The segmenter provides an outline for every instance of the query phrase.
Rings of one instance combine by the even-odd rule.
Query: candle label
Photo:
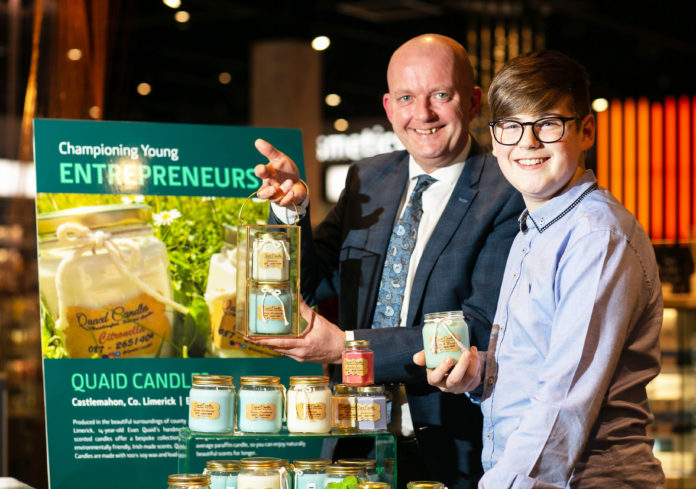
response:
[[[440,336],[436,337],[436,352],[451,352],[460,351],[460,348],[454,340],[460,341],[460,336],[455,334],[453,339],[453,337],[448,334],[445,336]]]
[[[282,252],[263,252],[259,254],[259,267],[265,269],[282,269],[284,264],[284,257]]]
[[[304,420],[308,419],[313,420],[322,420],[326,418],[326,403],[311,403],[307,404],[303,403],[297,403],[296,408],[297,418],[300,420]]]
[[[246,419],[251,420],[265,420],[270,421],[276,419],[276,405],[272,403],[265,404],[247,403],[245,411],[246,415]]]
[[[215,402],[205,402],[191,401],[190,414],[192,418],[218,419],[220,415],[220,405]]]
[[[257,308],[257,319],[261,321],[285,321],[285,315],[284,317],[283,307],[279,305],[259,305]]]
[[[357,419],[360,423],[360,421],[377,421],[381,419],[381,409],[379,404],[375,403],[371,403],[369,404],[358,404],[357,409]]]
[[[68,325],[65,331],[66,349],[71,357],[78,358],[103,357],[126,357],[152,354],[156,353],[163,339],[170,335],[170,324],[165,312],[164,305],[149,295],[143,293],[127,301],[97,309],[72,306],[67,308],[66,320]]]
[[[342,402],[337,405],[337,417],[339,421],[343,421],[352,420],[356,419],[356,406],[348,402]]]
[[[368,371],[367,359],[363,358],[346,358],[343,363],[343,369],[344,375],[349,376],[363,376],[367,375]]]
[[[221,305],[215,305],[216,308],[220,306],[221,310],[218,314],[211,315],[211,323],[213,335],[213,342],[216,348],[230,348],[231,344],[230,338],[231,339],[236,330],[236,304],[235,300],[229,299],[224,299]],[[215,328],[214,319],[219,315],[219,325]]]

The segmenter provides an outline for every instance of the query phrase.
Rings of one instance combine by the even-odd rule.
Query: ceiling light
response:
[[[330,39],[326,36],[319,36],[315,38],[314,38],[311,43],[312,48],[317,51],[322,51],[328,48],[330,44]]]
[[[602,112],[606,110],[607,110],[609,104],[606,98],[596,98],[592,103],[592,109],[596,112]]]
[[[335,94],[331,93],[333,94],[328,94],[325,98],[325,103],[329,106],[334,107],[338,106],[341,102],[341,97],[337,94]]]
[[[152,89],[151,88],[150,84],[146,83],[147,82],[143,82],[137,85],[137,91],[140,95],[145,96],[150,94]]]
[[[181,5],[181,1],[179,0],[162,0],[165,5],[169,7],[174,9],[178,9]]]
[[[221,72],[218,77],[219,82],[222,84],[226,85],[230,83],[232,79],[232,77],[230,73],[226,72]]]
[[[190,19],[190,15],[187,11],[181,10],[176,12],[175,16],[175,20],[180,23],[187,23]]]
[[[345,119],[341,118],[334,121],[334,127],[337,131],[342,132],[346,131],[348,129],[349,125],[348,121]]]
[[[69,60],[76,61],[81,59],[82,57],[82,52],[80,49],[76,48],[72,48],[67,51],[67,56]]]
[[[101,118],[101,109],[99,106],[95,105],[90,107],[88,112],[90,117],[93,119],[97,120]]]

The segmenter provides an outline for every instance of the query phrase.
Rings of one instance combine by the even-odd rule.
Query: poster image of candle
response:
[[[235,324],[236,284],[236,232],[240,209],[246,199],[215,197],[142,195],[69,194],[37,193],[37,206],[39,241],[39,279],[41,298],[42,346],[44,358],[223,357],[266,357],[276,355],[273,351],[244,339]],[[244,218],[253,222],[264,220],[268,213],[267,203],[248,201],[244,207]]]

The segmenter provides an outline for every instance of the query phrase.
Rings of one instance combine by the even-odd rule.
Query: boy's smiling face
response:
[[[559,141],[552,143],[542,143],[534,136],[531,126],[525,126],[522,138],[516,145],[509,146],[500,144],[493,138],[493,154],[497,157],[500,168],[506,178],[522,195],[528,209],[532,211],[539,207],[569,186],[584,173],[583,163],[584,152],[593,146],[595,131],[594,117],[590,114],[581,119],[576,119],[566,122],[565,134]],[[517,114],[504,118],[521,122],[532,122],[544,117],[569,117],[573,115],[568,106],[568,102],[564,100],[542,114]]]

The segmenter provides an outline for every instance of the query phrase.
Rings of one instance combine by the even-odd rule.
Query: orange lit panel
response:
[[[651,109],[651,218],[650,237],[655,240],[660,240],[664,239],[664,170],[663,165],[664,161],[663,114],[663,109],[661,103],[653,103]]]
[[[610,130],[609,123],[609,111],[605,110],[596,114],[597,120],[597,143],[596,147],[597,169],[597,177],[599,185],[605,188],[609,189],[609,173],[610,169],[609,158],[609,134]]]
[[[623,114],[624,124],[624,152],[623,179],[624,205],[635,217],[637,215],[636,202],[637,181],[636,154],[636,107],[633,99],[627,99],[624,103],[624,110]]]
[[[650,110],[649,101],[645,98],[638,99],[637,110],[637,192],[638,197],[637,208],[637,218],[645,230],[649,233],[650,213]]]
[[[622,184],[623,170],[623,156],[622,152],[623,146],[623,138],[622,105],[620,100],[613,100],[610,104],[609,110],[610,112],[610,183],[609,190],[619,201],[623,203],[623,188]]]
[[[665,173],[665,220],[664,235],[667,240],[676,240],[677,236],[677,208],[678,210],[677,198],[677,108],[676,101],[674,97],[665,98],[664,115]]]
[[[690,236],[691,218],[691,204],[693,200],[691,191],[690,172],[690,151],[691,143],[690,138],[691,134],[690,119],[690,104],[688,96],[681,96],[678,102],[678,202],[678,236],[679,240],[688,240]]]

